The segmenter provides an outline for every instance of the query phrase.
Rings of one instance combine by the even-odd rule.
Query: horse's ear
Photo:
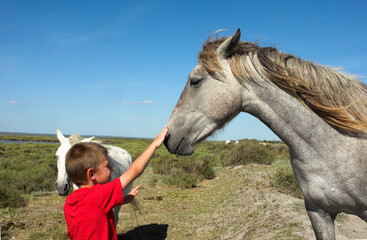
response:
[[[95,137],[94,135],[93,137],[87,138],[82,139],[81,142],[91,142]]]
[[[217,55],[222,58],[227,58],[231,56],[233,52],[234,49],[238,43],[240,39],[241,33],[240,28],[238,28],[235,34],[228,38],[218,47],[217,51]]]
[[[59,129],[57,129],[57,137],[60,142],[62,142],[66,139]]]

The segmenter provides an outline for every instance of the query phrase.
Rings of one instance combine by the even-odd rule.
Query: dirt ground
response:
[[[252,212],[260,206],[266,206],[265,209],[270,211],[264,211],[259,221],[266,225],[267,221],[274,221],[283,222],[279,225],[287,225],[286,222],[289,225],[296,225],[300,228],[294,228],[292,233],[306,239],[315,239],[311,225],[305,209],[303,200],[284,194],[278,192],[271,188],[267,188],[267,183],[264,178],[268,172],[258,171],[251,171],[253,175],[250,178],[255,181],[264,182],[263,187],[259,188],[249,188],[245,194],[238,194],[238,199],[233,201],[238,203],[243,209],[247,209],[247,211]],[[367,223],[362,220],[358,217],[353,215],[341,214],[336,220],[335,224],[336,228],[336,240],[359,239],[367,239]],[[227,239],[243,239],[245,233],[242,229],[236,233],[232,232]],[[245,167],[241,167],[236,170],[239,174],[248,174],[250,171]],[[271,233],[264,233],[264,235],[260,234],[258,239],[272,239]],[[276,228],[276,223],[273,227]]]
[[[273,171],[270,166],[258,165],[249,165],[232,168],[225,168],[220,170],[215,179],[203,181],[199,186],[193,189],[183,189],[164,187],[159,184],[153,184],[152,177],[152,172],[148,170],[136,183],[144,185],[137,198],[139,209],[130,205],[124,205],[121,210],[117,230],[119,240],[154,239],[160,240],[167,239],[193,239],[197,240],[220,239],[265,239],[315,239],[314,234],[303,204],[303,200],[280,193],[271,187],[268,180]],[[15,211],[0,210],[0,223],[2,227],[2,240],[11,239],[67,239],[65,222],[63,218],[62,208],[65,198],[53,194],[44,196],[36,196],[31,198],[27,208],[19,209]],[[336,218],[336,240],[357,239],[367,239],[367,223],[355,216],[342,214]]]
[[[144,189],[142,193],[141,211],[137,213],[140,226],[147,226],[148,235],[151,236],[152,226],[148,223],[155,219],[156,229],[161,228],[166,239],[315,239],[312,228],[304,207],[303,200],[278,192],[269,185],[268,177],[271,172],[271,167],[262,165],[250,165],[224,169],[215,179],[202,182],[196,189],[182,190],[178,192],[170,192],[160,188],[152,189]],[[335,220],[337,240],[356,239],[367,239],[367,223],[355,216],[342,214]],[[134,225],[129,220],[132,214],[125,213],[125,217],[120,217],[121,223]],[[144,236],[143,229],[138,227],[140,233]],[[158,239],[165,239],[158,234]]]

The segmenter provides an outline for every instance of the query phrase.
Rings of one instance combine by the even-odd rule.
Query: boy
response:
[[[140,185],[131,190],[127,196],[123,196],[122,190],[134,181],[138,177],[142,174],[153,155],[156,149],[160,147],[169,129],[165,126],[161,132],[147,149],[134,161],[130,167],[124,174],[110,182],[111,172],[114,170],[108,165],[107,150],[102,146],[95,143],[80,143],[73,146],[68,152],[66,158],[66,171],[71,181],[77,185],[79,189],[70,194],[66,200],[64,207],[64,212],[68,230],[68,235],[70,239],[117,239],[115,223],[112,208],[115,206],[125,204],[131,202],[138,193]]]

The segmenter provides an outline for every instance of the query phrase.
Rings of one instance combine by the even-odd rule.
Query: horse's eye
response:
[[[200,86],[203,79],[204,78],[191,78],[190,81],[190,86],[198,87]]]

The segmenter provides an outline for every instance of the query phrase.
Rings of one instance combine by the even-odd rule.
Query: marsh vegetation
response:
[[[218,239],[232,236],[230,232],[240,231],[245,224],[248,230],[237,234],[244,234],[243,239],[256,239],[263,234],[261,227],[268,218],[268,211],[279,211],[280,205],[275,199],[271,204],[264,201],[269,191],[280,196],[291,196],[295,204],[292,209],[303,214],[302,195],[296,183],[290,166],[287,147],[282,142],[262,142],[244,139],[238,144],[225,145],[224,142],[206,141],[197,146],[194,155],[185,157],[170,154],[164,147],[158,149],[146,171],[137,181],[143,188],[138,198],[139,210],[126,206],[120,211],[120,221],[118,227],[119,239],[143,239],[148,236],[156,236],[151,239]],[[62,209],[65,198],[56,195],[54,184],[57,175],[56,160],[54,156],[59,144],[35,143],[0,143],[0,219],[2,239],[9,239],[14,236],[18,239],[67,239],[66,230]],[[150,143],[151,139],[99,138],[106,143],[121,147],[127,150],[136,159]],[[284,239],[305,239],[295,233],[304,227],[300,223],[283,219],[284,223],[268,223],[270,229],[278,229],[273,233]],[[43,137],[22,137],[22,141],[43,141]],[[56,137],[47,137],[47,142],[57,141]],[[235,212],[227,216],[228,208]],[[246,224],[241,216],[246,216]],[[226,217],[229,222],[223,223]]]
[[[185,157],[169,154],[164,147],[160,148],[153,157],[150,166],[153,170],[151,178],[151,184],[162,184],[174,186],[181,188],[191,188],[196,187],[198,183],[204,179],[213,179],[215,176],[215,168],[230,166],[242,165],[253,163],[270,165],[276,161],[288,162],[287,146],[278,142],[274,144],[269,143],[264,145],[255,140],[242,140],[240,144],[236,145],[226,145],[221,142],[209,141],[199,144],[196,148],[196,152],[191,156]],[[57,142],[57,139],[52,137],[22,136],[1,136],[0,139],[5,139],[15,141],[35,141],[41,143],[27,143],[23,144],[13,143],[0,143],[0,207],[20,207],[26,205],[26,199],[21,195],[33,193],[52,192],[57,173],[56,161],[54,156],[59,144],[46,144],[41,142]],[[106,138],[101,138],[103,142],[124,148],[136,159],[144,150],[152,140],[146,139]],[[282,189],[288,189],[284,184],[290,184],[293,180],[290,176],[281,176],[287,173],[286,163],[284,168],[279,168],[279,172],[274,182],[274,186],[283,186]]]

